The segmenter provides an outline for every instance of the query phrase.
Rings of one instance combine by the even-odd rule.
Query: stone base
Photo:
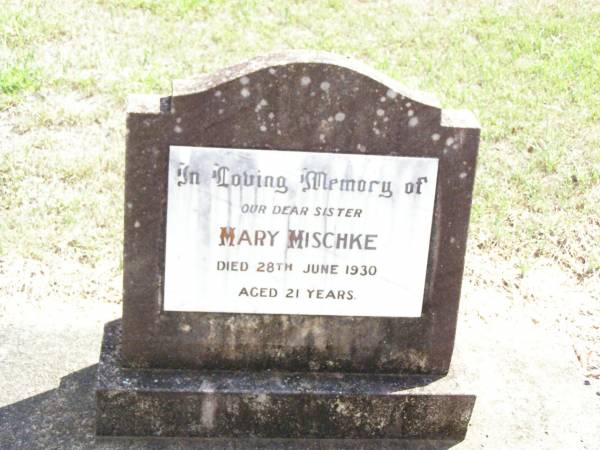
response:
[[[178,371],[174,370],[124,369],[119,364],[121,329],[120,320],[106,324],[98,372],[96,395],[96,435],[101,436],[138,436],[250,438],[363,439],[424,439],[460,441],[464,438],[476,396],[462,393],[456,376],[439,377],[305,373],[274,373]]]

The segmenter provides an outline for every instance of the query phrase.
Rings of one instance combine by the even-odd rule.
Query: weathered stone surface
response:
[[[463,439],[475,400],[475,396],[462,394],[455,379],[418,375],[396,376],[313,373],[294,374],[239,372],[215,372],[144,369],[122,369],[119,363],[120,321],[107,324],[98,372],[96,432],[102,436],[179,436],[202,437],[318,438],[341,439]]]
[[[304,52],[268,56],[188,82],[175,82],[172,97],[154,98],[154,106],[138,98],[132,104],[127,121],[126,193],[122,364],[131,367],[237,370],[328,371],[335,372],[444,374],[448,371],[453,348],[479,132],[477,123],[469,114],[441,110],[436,103],[419,94],[408,93],[390,79],[354,62],[327,54]],[[170,145],[226,147],[429,157],[439,158],[438,179],[422,317],[418,318],[345,317],[164,312],[163,307],[163,285],[166,215],[168,151]]]

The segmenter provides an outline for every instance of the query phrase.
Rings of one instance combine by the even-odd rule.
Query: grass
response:
[[[41,72],[33,63],[33,56],[31,52],[11,64],[4,64],[0,69],[0,85],[2,90],[2,94],[13,97],[22,92],[35,92],[41,87]]]
[[[217,69],[266,52],[291,48],[319,49],[352,56],[402,81],[406,86],[435,92],[446,107],[472,109],[483,125],[470,238],[470,247],[507,259],[523,274],[536,258],[549,258],[582,280],[600,273],[600,48],[600,1],[476,1],[400,2],[325,1],[319,2],[152,0],[54,1],[2,2],[0,16],[0,234],[0,259],[31,258],[49,262],[55,258],[91,265],[109,259],[116,277],[119,271],[123,185],[124,103],[128,92],[169,92],[171,80]]]

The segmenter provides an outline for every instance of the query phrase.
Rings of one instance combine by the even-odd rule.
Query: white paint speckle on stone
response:
[[[397,93],[394,91],[390,89],[389,89],[386,94],[388,98],[393,99],[397,97]]]
[[[380,130],[377,128],[373,128],[373,133],[374,131],[375,135],[379,135],[380,134]]]
[[[335,114],[335,120],[339,122],[345,121],[344,120],[346,116],[345,113],[341,112],[339,112]]]
[[[268,115],[269,119],[273,119],[275,116],[276,115],[272,112],[271,111]]]
[[[409,126],[414,127],[419,123],[418,117],[415,116],[410,119],[408,123]]]
[[[181,133],[183,131],[181,127],[178,125],[177,124],[174,128],[175,133]]]
[[[379,117],[380,115],[380,117],[385,115],[385,111],[382,109],[377,109],[377,111],[376,112]]]
[[[389,119],[387,116],[383,118],[383,122],[385,123],[386,121],[387,123]]]
[[[380,102],[385,102],[386,101],[386,97],[384,96],[383,95],[380,99]]]
[[[191,326],[188,324],[184,323],[179,326],[179,327],[182,332],[187,333],[191,331]]]
[[[277,132],[278,135],[281,135],[282,134],[280,129],[278,129]]]
[[[218,112],[220,115],[223,114],[224,110],[223,109],[219,109]]]
[[[246,85],[249,84],[249,78],[246,76],[244,76],[240,78],[240,82],[242,85]]]
[[[271,75],[275,75],[276,74],[276,70],[273,68],[269,68],[268,71]]]
[[[404,105],[409,108],[410,108],[412,104],[410,103],[412,102],[408,102]]]
[[[454,150],[458,149],[458,143],[457,145],[456,143],[452,145],[452,147]]]
[[[325,136],[324,134],[320,134],[319,136],[319,140],[322,142],[325,142]]]
[[[414,115],[414,111],[412,110],[408,110],[407,113],[408,116],[411,117]]]
[[[140,228],[141,225],[139,221],[137,219],[134,223],[134,228]]]
[[[201,419],[200,419],[202,426],[206,429],[211,429],[214,427],[217,408],[217,404],[213,395],[205,395],[202,400],[201,413]]]
[[[334,116],[329,116],[327,120],[329,121],[327,122],[332,122],[334,120],[333,117]]]
[[[441,136],[437,133],[433,133],[431,136],[431,139],[435,142],[439,140]]]
[[[366,146],[362,144],[358,144],[357,146],[357,150],[358,150],[363,153],[367,152],[366,151]]]
[[[181,117],[177,117],[176,119],[176,123],[178,124],[181,123],[182,120]]]
[[[453,244],[455,243],[456,239],[453,237],[450,238],[450,243]]]
[[[127,208],[130,209],[131,209],[133,205],[131,204],[133,203],[129,202],[127,204]]]
[[[327,81],[323,81],[320,85],[320,87],[323,91],[328,92],[330,88],[330,83]]]
[[[262,132],[266,132],[267,128],[265,125],[261,125],[260,127],[260,131]]]
[[[308,86],[310,84],[311,80],[309,76],[303,76],[301,79],[301,85],[304,86]]]
[[[256,395],[254,400],[257,403],[261,406],[263,406],[269,403],[269,399],[267,395],[263,393]]]
[[[214,96],[216,97],[220,97],[222,94],[223,93],[219,90],[217,90],[216,92],[215,90]]]
[[[246,88],[242,88],[240,92],[241,96],[246,98],[247,97],[250,95],[250,91]]]
[[[445,146],[450,146],[454,143],[454,139],[452,137],[448,137],[450,138],[447,138],[445,144],[447,145]]]
[[[261,99],[259,103],[256,105],[255,110],[257,112],[259,112],[263,107],[268,105],[268,103],[265,99]]]
[[[462,172],[459,174],[459,178],[462,179],[466,178],[467,176],[467,172]]]

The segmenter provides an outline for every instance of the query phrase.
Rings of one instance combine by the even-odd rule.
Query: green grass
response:
[[[5,64],[0,68],[0,92],[5,95],[15,97],[22,92],[35,92],[41,87],[41,72],[33,63],[33,56],[30,52],[20,59],[11,63]]]
[[[11,131],[1,142],[0,176],[1,190],[0,256],[12,254],[43,259],[59,250],[73,259],[85,254],[88,262],[112,257],[118,271],[121,232],[124,119],[123,113],[126,94],[134,92],[169,93],[171,80],[218,69],[262,53],[290,48],[320,49],[351,56],[375,67],[411,87],[436,93],[445,107],[473,109],[483,126],[469,245],[509,260],[523,273],[537,257],[549,257],[581,279],[600,273],[600,50],[600,1],[542,1],[442,1],[420,7],[419,2],[305,1],[286,2],[272,1],[115,0],[6,2],[0,13],[0,106]]]

